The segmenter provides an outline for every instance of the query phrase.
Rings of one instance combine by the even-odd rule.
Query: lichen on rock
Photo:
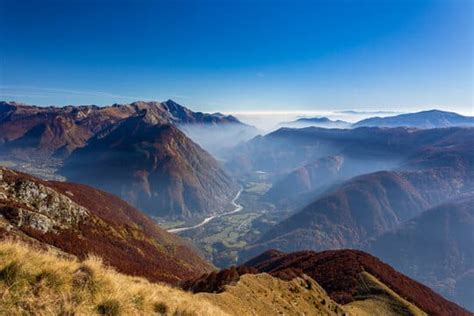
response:
[[[18,227],[25,226],[43,232],[55,232],[59,229],[68,229],[73,228],[85,219],[89,215],[87,209],[77,204],[68,197],[39,182],[32,181],[23,177],[15,177],[15,173],[9,170],[2,168],[0,171],[0,214],[12,224]]]

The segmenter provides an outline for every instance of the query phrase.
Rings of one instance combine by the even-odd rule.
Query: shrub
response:
[[[145,302],[145,298],[141,294],[137,294],[132,297],[132,303],[137,309],[142,310],[144,306]]]
[[[103,302],[97,306],[97,310],[99,314],[103,315],[112,316],[120,315],[120,304],[118,300],[114,299],[110,299]]]
[[[166,315],[168,311],[168,308],[166,304],[161,302],[154,304],[154,311],[159,315]]]
[[[18,279],[20,277],[21,271],[19,264],[17,262],[13,261],[2,269],[0,272],[0,280],[4,281],[7,286],[12,286]]]
[[[99,290],[99,284],[94,279],[94,270],[90,267],[82,263],[78,269],[74,271],[73,275],[72,284],[77,290],[90,292],[90,294],[94,296]]]
[[[56,274],[49,271],[43,271],[37,274],[35,279],[37,283],[43,283],[48,287],[55,289],[56,289],[60,288],[63,284],[63,282],[60,277]]]

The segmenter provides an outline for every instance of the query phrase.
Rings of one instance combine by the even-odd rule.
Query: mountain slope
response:
[[[25,174],[0,168],[0,234],[1,238],[14,237],[37,244],[55,247],[83,259],[89,254],[94,254],[102,258],[104,262],[127,274],[143,276],[151,280],[175,283],[183,279],[199,275],[204,271],[209,271],[213,268],[197,254],[188,243],[176,236],[161,229],[150,219],[117,197],[87,186],[64,182],[44,181]]]
[[[172,218],[186,218],[202,216],[223,210],[238,190],[236,185],[219,166],[215,159],[188,138],[174,126],[160,124],[152,113],[144,112],[124,120],[109,130],[96,136],[83,148],[76,150],[65,162],[60,172],[73,181],[92,185],[121,196],[137,207],[151,215]]]
[[[264,199],[270,201],[277,201],[298,195],[307,192],[322,188],[336,181],[341,175],[344,163],[344,156],[330,156],[321,158],[313,162],[299,168],[291,172],[276,182],[264,196]]]
[[[267,274],[245,275],[235,284],[226,287],[224,291],[218,294],[204,293],[193,294],[164,284],[150,282],[142,278],[123,275],[105,266],[95,256],[82,261],[65,257],[63,253],[50,251],[46,252],[26,244],[0,241],[0,291],[2,295],[0,302],[0,314],[11,315],[27,314],[68,315],[213,315],[282,315],[344,315],[344,310],[330,299],[322,288],[313,280],[303,275],[290,281],[274,278]]]
[[[461,197],[423,212],[418,216],[410,220],[395,230],[376,237],[367,244],[365,248],[372,253],[391,264],[399,270],[408,275],[429,285],[447,297],[474,311],[474,305],[471,300],[474,292],[474,236],[474,193],[465,197]]]
[[[0,314],[32,313],[59,314],[131,314],[138,315],[161,314],[186,315],[190,313],[198,315],[303,315],[372,315],[376,313],[386,315],[426,315],[426,310],[431,315],[469,315],[466,311],[399,273],[370,255],[355,251],[339,251],[318,253],[306,252],[287,254],[271,251],[261,255],[248,263],[262,270],[268,270],[270,274],[260,272],[254,268],[232,268],[198,278],[198,284],[218,282],[222,277],[225,282],[217,293],[199,291],[195,294],[162,284],[154,284],[141,278],[126,276],[106,267],[94,256],[81,261],[53,248],[46,252],[31,245],[2,240],[0,244],[0,290],[3,294],[0,303]],[[319,278],[325,285],[324,289],[314,279]],[[336,304],[333,298],[341,302]]]
[[[474,117],[463,116],[456,113],[437,110],[431,110],[414,113],[402,114],[401,115],[386,117],[376,117],[365,119],[354,124],[353,127],[398,127],[400,126],[422,128],[438,128],[458,126],[474,126]]]
[[[270,248],[275,248],[286,251],[292,251],[306,249],[318,250],[351,247],[356,247],[365,240],[395,228],[403,222],[410,219],[430,207],[458,195],[473,189],[472,170],[466,174],[464,170],[457,170],[449,168],[440,168],[409,172],[378,172],[357,177],[347,181],[308,205],[292,216],[273,227],[257,240],[254,244],[241,254],[245,257],[249,257]]]
[[[90,257],[82,261],[67,256],[63,253],[56,251],[44,251],[26,244],[7,241],[0,241],[0,292],[2,296],[0,303],[0,315],[209,315],[218,316],[230,315],[207,300],[162,283],[152,283],[145,279],[121,274],[106,266],[96,257]]]
[[[349,250],[326,251],[322,252],[303,251],[288,254],[270,249],[239,267],[233,267],[201,276],[196,279],[186,281],[183,285],[184,288],[200,295],[214,299],[220,296],[230,299],[229,308],[240,314],[252,314],[271,303],[276,315],[279,309],[281,315],[303,310],[309,314],[375,315],[470,315],[467,311],[437,294],[425,286],[403,275],[374,257],[361,251]],[[290,299],[291,309],[281,310],[281,302]],[[233,300],[234,295],[245,298],[245,304],[238,300]],[[250,280],[259,281],[257,285],[249,286]],[[289,285],[291,294],[286,290]]]
[[[443,298],[427,287],[407,277],[376,258],[364,252],[353,250],[336,250],[319,252],[305,251],[286,254],[281,252],[273,251],[261,255],[249,261],[245,265],[273,275],[286,274],[300,275],[304,273],[312,278],[321,285],[334,301],[343,304],[371,299],[380,302],[388,298],[392,307],[397,309],[400,314],[416,314],[416,309],[399,300],[401,298],[415,305],[425,312],[430,315],[470,315],[470,313],[453,303]],[[391,297],[390,290],[396,293],[399,297]]]
[[[276,248],[288,251],[307,249],[321,250],[329,248],[354,247],[366,239],[395,228],[404,221],[408,220],[426,209],[460,194],[472,190],[474,185],[474,128],[454,128],[450,129],[416,130],[398,129],[373,129],[376,135],[368,136],[364,141],[368,148],[350,148],[354,139],[365,134],[365,130],[344,131],[335,133],[337,139],[341,139],[340,146],[345,145],[343,152],[353,159],[355,155],[368,155],[396,151],[402,160],[397,164],[398,170],[373,172],[349,179],[318,196],[298,212],[269,230],[256,242],[259,246],[249,255],[255,255],[269,248]],[[298,147],[312,142],[321,148],[321,141],[305,138],[321,133],[327,136],[334,135],[332,131],[304,129],[300,131],[291,131],[283,133],[293,139],[295,134],[301,136],[301,144],[292,145]],[[282,195],[292,193],[292,189],[299,191],[298,181],[291,181],[287,186],[283,183]],[[328,172],[317,184],[332,184],[324,182],[332,178],[327,176],[334,166],[315,164]],[[270,147],[276,151],[283,147],[279,140]],[[301,179],[299,171],[289,174],[296,176]],[[344,158],[343,170],[348,159]],[[280,183],[276,182],[275,189],[279,188]],[[289,152],[288,148],[283,148],[283,152]],[[373,165],[366,160],[366,165]],[[312,150],[317,151],[317,146]]]
[[[424,132],[424,145],[418,145],[418,149],[406,155],[406,160],[401,162],[396,171],[384,171],[361,175],[334,186],[293,215],[271,228],[245,250],[240,253],[240,258],[248,258],[270,248],[291,251],[308,249],[319,250],[343,248],[364,248],[368,240],[382,238],[377,236],[389,236],[392,243],[379,241],[378,252],[373,248],[368,249],[408,275],[422,281],[466,306],[464,297],[471,292],[468,280],[472,279],[472,265],[470,255],[473,241],[467,235],[460,237],[455,232],[473,234],[469,228],[470,216],[463,211],[451,216],[429,216],[423,221],[427,223],[414,232],[412,226],[396,238],[390,232],[409,225],[415,225],[410,219],[421,218],[425,214],[436,214],[426,210],[449,200],[462,199],[464,195],[474,191],[474,138],[470,127],[445,134],[443,128]],[[401,253],[393,250],[402,248],[402,241],[408,249]],[[424,251],[436,257],[424,258]],[[455,289],[457,280],[459,280],[459,290]],[[433,228],[427,227],[428,223],[433,224]]]
[[[233,315],[332,315],[346,315],[343,307],[331,300],[327,294],[315,281],[308,277],[303,275],[291,280],[284,280],[273,277],[267,274],[246,274],[241,276],[237,282],[233,285],[226,285],[224,291],[218,294],[204,293],[199,293],[195,296],[207,299],[215,305],[229,312]]]
[[[407,128],[387,128],[365,127],[353,129],[328,129],[310,127],[301,129],[283,128],[264,136],[257,137],[235,149],[227,165],[228,169],[238,174],[255,171],[264,171],[270,174],[280,175],[286,174],[306,165],[328,156],[342,156],[344,160],[344,173],[350,176],[381,170],[386,170],[396,168],[410,157],[427,148],[448,147],[448,143],[462,145],[460,139],[469,140],[474,137],[474,128],[463,128],[455,127],[451,128],[419,130]]]

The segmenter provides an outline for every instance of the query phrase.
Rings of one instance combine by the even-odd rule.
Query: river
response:
[[[236,213],[242,210],[243,208],[240,204],[236,203],[241,194],[243,190],[242,186],[231,202],[232,205],[235,206],[235,209],[231,211],[219,214],[214,215],[206,218],[201,222],[200,223],[193,226],[170,229],[169,228],[168,232],[173,233],[178,233],[194,229],[201,227],[205,225],[214,219],[219,217]]]

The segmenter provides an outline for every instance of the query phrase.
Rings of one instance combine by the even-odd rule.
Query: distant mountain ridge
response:
[[[352,125],[353,128],[362,127],[398,127],[402,126],[406,127],[427,128],[454,127],[452,126],[474,126],[474,117],[470,117],[451,112],[436,110],[430,110],[413,113],[401,114],[396,116],[380,117],[375,117],[362,120]]]
[[[172,100],[167,100],[167,101],[160,103],[168,110],[166,111],[172,114],[171,118],[175,123],[186,124],[241,124],[246,125],[231,115],[224,115],[220,113],[212,113],[212,114],[200,112],[194,112],[183,106],[177,103]]]
[[[275,183],[264,195],[264,199],[270,201],[277,201],[291,197],[297,196],[303,193],[320,189],[335,182],[340,177],[343,165],[344,165],[344,157],[339,155],[324,157],[296,169],[277,181]]]
[[[248,172],[259,170],[271,173],[284,174],[295,170],[322,158],[339,155],[344,157],[343,169],[346,168],[345,172],[353,175],[365,173],[377,170],[386,170],[399,164],[410,156],[421,150],[435,149],[441,146],[449,148],[443,141],[453,143],[461,137],[468,141],[473,137],[474,129],[457,127],[434,129],[423,129],[419,130],[401,127],[387,129],[376,127],[362,127],[354,129],[329,129],[313,127],[301,128],[303,129],[283,128],[265,135],[257,137],[235,149],[231,158],[227,164],[229,169],[238,172]],[[461,144],[458,140],[457,147]],[[348,168],[354,171],[348,172]]]
[[[285,127],[302,128],[312,126],[326,128],[347,128],[370,127],[410,127],[423,129],[462,126],[474,126],[474,116],[464,116],[457,113],[433,109],[434,110],[430,110],[411,113],[398,114],[395,112],[369,112],[347,111],[341,111],[336,113],[351,115],[385,115],[381,117],[377,116],[369,117],[353,123],[341,120],[333,120],[327,117],[307,117],[299,118],[293,121],[280,123],[279,125]]]
[[[3,144],[5,149],[14,150],[29,148],[43,153],[67,156],[75,149],[84,146],[87,141],[100,131],[117,123],[121,120],[137,114],[144,110],[158,123],[163,124],[192,124],[213,125],[217,124],[247,126],[234,117],[220,114],[210,114],[199,112],[194,112],[171,100],[163,102],[149,102],[139,101],[128,104],[115,104],[111,106],[98,107],[94,105],[86,106],[42,107],[26,105],[13,102],[0,102],[0,145]]]
[[[290,122],[279,123],[280,126],[294,127],[298,128],[311,126],[327,128],[351,128],[351,123],[341,120],[332,120],[326,117],[303,117]]]

